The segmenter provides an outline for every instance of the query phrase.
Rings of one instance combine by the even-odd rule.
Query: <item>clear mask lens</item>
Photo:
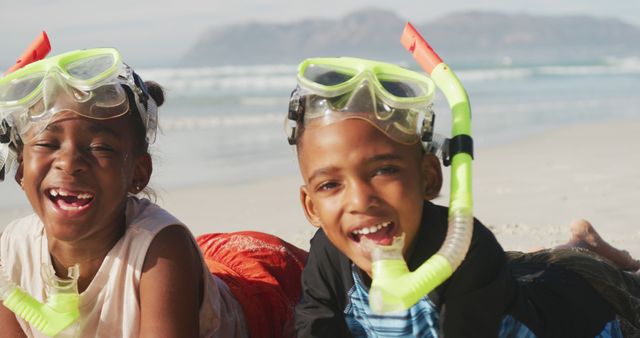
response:
[[[8,106],[35,94],[45,76],[45,73],[36,73],[22,78],[18,78],[11,81],[0,83],[0,106]]]
[[[113,55],[107,54],[109,55],[101,55],[89,58],[77,60],[69,63],[64,66],[64,69],[72,78],[84,81],[99,79],[102,74],[107,73],[116,65],[116,61]]]
[[[144,82],[122,61],[118,51],[111,48],[92,49],[73,51],[32,63],[0,79],[0,118],[8,123],[13,131],[10,136],[10,142],[14,144],[29,142],[46,128],[55,114],[62,112],[71,112],[91,119],[109,119],[121,116],[132,109],[139,113],[147,133],[146,138],[149,143],[154,143],[157,126],[157,106],[144,87]]]
[[[427,76],[390,64],[355,58],[317,58],[306,60],[300,65],[298,75],[299,96],[304,106],[302,120],[305,125],[319,121],[326,124],[347,118],[360,118],[368,121],[395,140],[402,143],[414,143],[420,141],[422,120],[428,115],[432,114],[430,108],[435,90],[435,84]]]
[[[74,86],[61,76],[51,71],[43,83],[43,112],[40,114],[32,109],[30,112],[31,117],[35,118],[40,115],[52,115],[61,110],[71,110],[79,114],[90,118],[103,119],[120,116],[128,111],[128,101],[126,93],[119,82],[113,81],[92,89],[88,90]]]
[[[379,83],[384,89],[385,91],[393,96],[400,98],[415,98],[424,97],[429,95],[428,90],[424,85],[410,79],[399,79],[395,76],[386,74],[378,74],[377,79]]]
[[[349,81],[357,74],[354,70],[332,66],[331,67],[322,65],[311,64],[304,70],[303,75],[306,79],[324,86],[335,86]]]
[[[368,121],[396,141],[405,144],[413,144],[419,141],[420,127],[425,114],[430,113],[428,101],[423,103],[399,107],[389,104],[388,100],[368,78],[356,85],[355,90],[333,97],[323,97],[315,95],[306,95],[304,122],[306,126],[312,123],[325,125],[349,118],[358,118]],[[401,87],[395,82],[386,81],[388,88],[409,96],[406,91],[409,87]]]

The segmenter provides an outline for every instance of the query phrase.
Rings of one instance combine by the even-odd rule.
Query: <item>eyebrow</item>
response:
[[[364,162],[367,164],[378,162],[391,161],[395,161],[400,159],[401,157],[394,153],[385,153],[387,154],[382,154],[371,157],[372,158],[367,158]],[[338,170],[337,166],[328,166],[326,167],[320,168],[316,170],[309,176],[308,181],[311,182],[317,177]]]
[[[311,182],[317,177],[337,170],[337,167],[335,166],[327,166],[329,167],[324,167],[316,170],[309,176],[308,181]]]
[[[368,163],[375,162],[398,160],[402,158],[398,154],[394,153],[385,153],[387,154],[382,154],[374,156],[366,160],[366,162],[370,162]]]

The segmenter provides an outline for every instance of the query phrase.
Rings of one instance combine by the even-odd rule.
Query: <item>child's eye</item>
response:
[[[400,169],[394,166],[385,166],[380,168],[379,168],[375,171],[375,175],[392,175],[398,172],[399,170]]]
[[[113,152],[114,150],[114,148],[108,145],[104,144],[94,144],[89,147],[89,149],[93,152]]]
[[[36,148],[47,149],[54,149],[58,146],[57,143],[52,142],[48,141],[37,141],[33,143],[32,146]]]
[[[328,181],[330,182],[326,182],[319,184],[316,190],[319,191],[329,191],[334,189],[338,187],[338,183],[336,182]]]

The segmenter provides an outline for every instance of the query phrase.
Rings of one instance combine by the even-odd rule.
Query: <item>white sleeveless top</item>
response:
[[[139,289],[142,267],[149,247],[153,239],[161,230],[170,225],[184,225],[165,210],[145,199],[131,198],[127,201],[126,214],[127,229],[124,235],[108,253],[91,283],[80,296],[80,332],[76,337],[138,337],[140,328],[140,314]],[[4,230],[0,239],[0,259],[8,277],[41,302],[46,297],[41,269],[42,263],[52,265],[43,224],[37,216],[35,214],[13,221]],[[203,268],[204,296],[199,316],[200,322],[200,337],[249,337],[241,307],[223,281],[209,273],[200,253]],[[19,323],[28,337],[45,337],[20,318]],[[193,243],[197,246],[194,238]]]

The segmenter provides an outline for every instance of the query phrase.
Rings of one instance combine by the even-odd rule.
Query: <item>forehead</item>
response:
[[[365,120],[352,118],[354,119],[346,119],[327,125],[309,124],[301,136],[298,151],[301,166],[309,165],[320,166],[333,162],[331,165],[341,165],[355,161],[361,161],[381,155],[393,154],[402,159],[411,160],[419,160],[421,152],[419,143],[412,145],[406,145],[396,142]]]
[[[117,137],[130,137],[133,131],[131,118],[129,113],[118,117],[106,119],[93,119],[82,116],[70,111],[65,111],[56,114],[46,125],[45,130],[49,132],[56,133],[70,132],[75,135],[83,133],[94,134],[108,134]]]

